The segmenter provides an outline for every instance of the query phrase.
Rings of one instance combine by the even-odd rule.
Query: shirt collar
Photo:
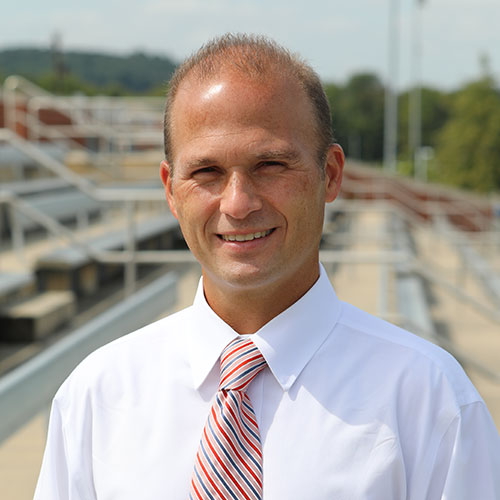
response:
[[[327,273],[320,264],[320,277],[307,293],[291,306],[274,318],[253,335],[252,339],[263,355],[273,375],[284,390],[288,390],[328,336],[337,322],[340,312],[340,303],[331,285]],[[202,280],[200,279],[192,310],[190,330],[189,355],[192,369],[194,386],[198,390],[219,358],[222,351],[227,344],[239,334],[214,313],[208,304],[204,296]]]

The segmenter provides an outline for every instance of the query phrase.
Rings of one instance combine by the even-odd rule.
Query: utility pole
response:
[[[409,126],[408,133],[409,145],[408,143],[410,161],[413,165],[415,178],[423,178],[422,171],[422,160],[421,156],[422,138],[422,99],[421,76],[422,46],[421,19],[423,0],[415,0],[414,11],[412,26],[412,43],[411,66],[412,88],[409,97]]]
[[[389,11],[388,38],[388,71],[385,88],[384,117],[384,170],[391,172],[396,172],[397,168],[397,138],[398,116],[398,103],[397,86],[399,46],[399,0],[390,0]]]

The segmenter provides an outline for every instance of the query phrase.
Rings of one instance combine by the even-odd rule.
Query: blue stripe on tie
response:
[[[242,416],[240,418],[243,425],[254,438],[260,443],[260,439],[259,435],[254,432],[248,425],[245,421]],[[243,404],[248,408],[255,417],[255,415],[253,409],[246,404],[245,400],[243,400]],[[228,396],[229,396],[234,400],[236,399],[234,395],[230,392],[228,392]],[[238,406],[238,411],[241,411],[239,407]],[[237,404],[237,401],[235,401],[235,404]]]
[[[241,441],[234,427],[229,420],[229,418],[225,415],[223,406],[218,397],[217,396],[217,400],[219,404],[220,409],[220,413],[225,423],[230,430],[233,435],[239,446],[245,453],[248,457],[252,459],[257,467],[259,467],[259,465],[255,460],[251,453],[247,448]],[[210,419],[206,422],[210,425]],[[210,427],[213,433],[214,432],[212,427]],[[234,398],[232,394],[230,395]]]
[[[220,409],[220,413],[224,421],[231,430],[234,437],[238,443],[240,447],[241,448],[246,449],[235,431],[228,418],[225,414],[223,405],[220,399],[218,394],[217,393],[216,401],[218,404]],[[227,393],[234,399],[235,399],[234,395],[230,393]],[[236,404],[238,407],[238,404],[236,400]],[[207,423],[211,423],[208,421],[207,419]]]
[[[238,355],[230,361],[226,363],[224,363],[224,367],[221,371],[221,375],[233,364],[238,360],[245,356],[246,355],[258,350],[257,347],[252,347],[251,349],[243,351],[243,352]]]
[[[261,363],[256,365],[249,368],[245,371],[238,375],[234,378],[228,381],[224,382],[223,388],[233,385],[239,380],[240,380],[250,373],[254,371],[257,371],[261,366],[265,365],[266,361],[264,359]]]
[[[260,472],[262,471],[260,464],[256,460],[250,451],[244,446],[232,425],[229,420],[224,414],[222,405],[217,396],[217,401],[221,409],[221,414],[224,421],[231,431],[234,437],[238,443],[241,449],[243,449],[245,453],[252,461]],[[228,391],[228,395],[235,399],[234,395]],[[249,430],[255,437],[255,434],[249,429]]]
[[[253,492],[257,497],[258,494],[253,487],[246,476],[244,472],[234,461],[227,450],[220,441],[211,424],[210,419],[207,423],[213,436],[217,442],[231,464],[248,486]]]
[[[204,446],[202,440],[200,443],[200,448],[210,466],[213,471],[230,494],[235,500],[238,500],[238,497],[234,494],[233,490],[229,487],[218,471],[215,465],[210,458]]]
[[[249,413],[255,417],[255,421],[256,419],[256,417],[255,412],[253,408],[250,404],[248,404],[246,400],[243,398],[242,402],[243,406],[247,409]],[[259,438],[259,436],[255,436],[258,438]],[[259,440],[260,442],[260,439]]]
[[[205,491],[205,492],[209,497],[211,500],[215,500],[215,499],[210,493],[205,483],[201,478],[196,467],[195,466],[194,471],[202,487]]]

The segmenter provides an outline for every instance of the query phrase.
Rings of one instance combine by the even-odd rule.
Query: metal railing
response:
[[[472,221],[480,233],[484,233],[495,228],[495,220],[493,216],[493,206],[496,201],[492,198],[487,202],[481,201],[481,207],[466,196],[458,197],[451,188],[438,187],[430,185],[425,185],[425,199],[421,199],[416,195],[417,185],[413,188],[408,187],[408,180],[397,176],[379,172],[377,169],[357,166],[349,164],[347,168],[359,179],[354,180],[345,175],[342,184],[342,192],[354,194],[357,199],[369,198],[390,201],[395,204],[416,222],[423,222],[432,221],[436,215],[445,215],[449,217],[461,217]]]
[[[415,218],[399,210],[396,204],[386,201],[373,201],[368,208],[366,202],[345,201],[337,205],[337,209],[352,214],[361,213],[367,210],[380,213],[393,222],[384,234],[377,237],[377,241],[381,242],[383,235],[393,242],[393,250],[375,252],[329,251],[320,259],[326,262],[338,262],[355,264],[371,263],[380,265],[379,292],[377,308],[379,316],[396,322],[405,328],[444,347],[466,366],[478,372],[495,383],[500,383],[500,372],[487,366],[476,358],[457,346],[457,344],[441,335],[434,325],[427,296],[426,283],[443,290],[466,307],[471,309],[483,317],[500,326],[500,310],[464,291],[462,287],[442,277],[419,259],[410,239],[409,229],[416,224]],[[389,273],[394,276],[398,310],[390,312],[387,301]],[[461,252],[453,240],[449,240],[456,253]]]
[[[51,139],[57,138],[66,140],[74,147],[84,147],[74,138],[96,137],[98,149],[105,151],[115,148],[119,151],[130,150],[135,146],[150,145],[161,147],[162,141],[162,126],[164,99],[160,97],[121,97],[101,96],[91,97],[82,95],[70,96],[56,96],[37,86],[23,77],[16,75],[11,75],[4,81],[3,90],[5,121],[7,128],[15,132],[18,123],[27,127],[28,139],[37,141],[42,138]],[[69,118],[70,123],[66,125],[51,125],[42,121],[39,114],[43,110],[54,110]],[[93,152],[87,148],[87,152]]]
[[[0,379],[0,405],[3,409],[0,424],[0,441],[13,433],[48,404],[61,382],[78,362],[91,351],[127,331],[136,329],[153,316],[165,310],[165,297],[172,299],[176,278],[170,274],[135,294],[102,315],[91,321],[10,373]],[[407,242],[403,242],[394,250],[371,252],[354,252],[347,250],[321,250],[319,259],[325,263],[369,263],[396,268],[396,274],[410,275],[417,280],[424,279],[447,290],[464,302],[500,324],[500,313],[474,299],[454,284],[439,278],[420,263],[415,255],[409,250]],[[478,371],[495,382],[500,382],[500,374],[489,368],[448,340],[437,336],[430,325],[421,321],[418,314],[400,310],[399,317],[405,326],[418,334],[436,341],[455,355],[465,364]],[[134,252],[110,252],[104,257],[115,259],[124,263],[129,259],[135,258],[138,262],[150,262],[195,261],[188,251]],[[394,214],[390,204],[379,204],[374,207],[387,215]],[[139,311],[147,320],[138,318]],[[351,204],[353,214],[356,208]],[[96,254],[96,259],[104,256]]]
[[[145,201],[149,202],[164,200],[164,191],[160,189],[139,189],[135,188],[121,189],[99,188],[89,181],[71,171],[62,163],[49,155],[35,145],[6,129],[0,129],[0,139],[17,148],[58,177],[64,179],[71,185],[83,192],[93,199],[103,202],[118,202],[122,204],[126,215],[127,242],[126,259],[117,252],[97,252],[89,245],[53,218],[35,210],[20,198],[9,192],[1,192],[0,202],[9,205],[9,211],[17,210],[38,223],[54,235],[63,238],[82,249],[90,258],[107,263],[124,263],[126,289],[128,294],[133,293],[137,265],[140,261],[135,250],[135,242],[134,231],[136,210],[135,206],[137,202]],[[24,253],[24,243],[23,230],[16,222],[16,217],[11,217],[12,233],[12,240],[14,248],[21,258]]]

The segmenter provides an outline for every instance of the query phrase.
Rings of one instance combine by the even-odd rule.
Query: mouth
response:
[[[244,242],[262,238],[266,237],[272,233],[276,229],[274,228],[267,230],[263,231],[244,234],[235,234],[231,235],[221,234],[218,235],[222,240],[232,242]]]

